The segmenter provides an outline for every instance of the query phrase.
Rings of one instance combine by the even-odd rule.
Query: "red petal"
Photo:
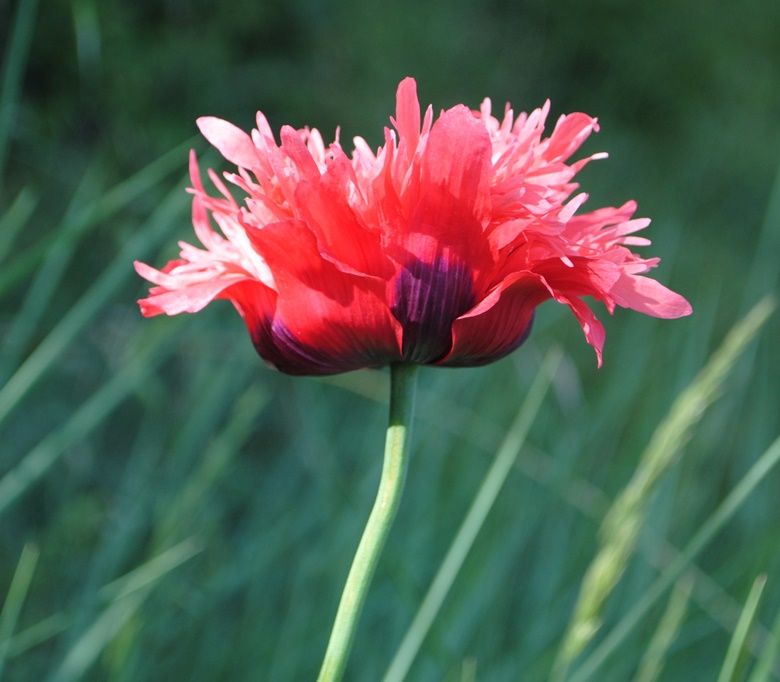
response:
[[[609,308],[614,306],[606,293],[620,276],[619,269],[613,264],[579,258],[573,260],[574,267],[567,266],[558,259],[549,259],[535,265],[533,272],[522,272],[511,274],[476,307],[453,323],[453,349],[441,364],[454,365],[475,365],[494,361],[513,351],[525,340],[523,333],[531,322],[534,308],[551,296],[558,302],[569,306],[579,321],[587,340],[595,349],[600,367],[605,336],[604,328],[580,296],[590,295],[606,302]]]
[[[400,325],[394,320],[384,299],[385,284],[383,280],[357,276],[340,271],[319,253],[316,237],[304,222],[295,220],[269,224],[260,230],[249,228],[248,234],[272,271],[279,293],[273,319],[265,320],[263,333],[256,336],[262,342],[257,351],[281,370],[292,374],[329,374],[371,366],[377,366],[400,360]]]
[[[490,258],[483,229],[489,217],[490,201],[491,142],[484,123],[475,117],[465,106],[460,105],[443,113],[433,126],[429,135],[421,163],[420,193],[415,205],[407,207],[410,231],[427,234],[452,247],[474,265],[474,259]]]
[[[323,253],[328,255],[340,269],[358,274],[365,274],[387,278],[391,276],[393,271],[392,265],[382,251],[380,242],[381,234],[379,230],[370,230],[364,225],[348,202],[350,168],[347,158],[335,160],[329,167],[327,173],[315,183],[301,181],[296,189],[295,202],[300,216],[316,235]]]
[[[528,271],[510,276],[490,293],[481,303],[453,323],[453,348],[447,357],[439,364],[455,366],[471,366],[485,364],[501,358],[515,350],[527,336],[536,306],[552,296],[542,278]]]
[[[555,296],[556,301],[568,305],[577,318],[582,328],[587,341],[595,350],[597,357],[598,367],[602,366],[602,351],[606,336],[604,328],[592,311],[584,301],[576,297],[568,298],[560,294]]]
[[[610,309],[614,307],[610,292],[621,276],[619,267],[610,261],[589,259],[578,257],[570,258],[571,266],[565,264],[558,258],[549,258],[534,264],[531,269],[542,276],[554,291],[561,292],[570,297],[590,295],[598,300],[606,302]]]
[[[389,285],[388,297],[394,317],[400,322],[403,328],[403,341],[402,346],[404,361],[419,364],[435,363],[450,352],[452,345],[452,324],[459,316],[472,308],[477,299],[474,292],[472,271],[468,265],[444,252],[439,252],[427,259],[407,262]]]

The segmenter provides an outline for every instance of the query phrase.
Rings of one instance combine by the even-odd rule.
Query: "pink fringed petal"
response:
[[[399,135],[399,149],[407,164],[412,163],[420,138],[420,107],[417,95],[416,82],[410,78],[406,78],[399,85],[397,91],[397,99],[396,118],[391,120]]]
[[[623,274],[610,290],[610,295],[618,305],[655,317],[668,319],[686,316],[692,314],[692,308],[689,302],[684,298],[653,279],[638,275]]]
[[[238,273],[228,274],[220,276],[210,276],[206,279],[199,281],[193,278],[181,282],[173,275],[166,275],[140,262],[135,262],[135,268],[139,275],[153,282],[161,282],[160,286],[151,289],[149,297],[138,301],[143,315],[148,317],[161,314],[174,315],[185,312],[192,313],[200,311],[210,302],[221,295],[224,290],[241,281],[245,281],[247,277]]]
[[[228,161],[245,168],[253,168],[257,163],[257,151],[249,135],[231,123],[214,117],[202,117],[197,120],[197,125],[204,136]]]

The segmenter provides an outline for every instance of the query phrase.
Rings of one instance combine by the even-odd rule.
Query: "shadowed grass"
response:
[[[37,0],[23,0],[18,5],[4,58],[0,90],[0,206],[2,206],[3,178],[11,133],[15,128],[15,118],[18,112],[22,78],[27,62],[34,29],[34,25],[37,8]]]
[[[20,191],[7,211],[0,216],[0,263],[5,263],[17,237],[29,221],[39,200],[37,195],[31,189],[27,188]]]

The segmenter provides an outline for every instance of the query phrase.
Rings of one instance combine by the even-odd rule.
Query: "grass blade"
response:
[[[136,613],[153,589],[163,577],[180,565],[202,551],[202,545],[193,538],[189,538],[178,545],[159,555],[120,580],[105,587],[105,591],[116,594],[112,601],[70,650],[60,666],[51,678],[51,682],[69,682],[80,679],[94,663],[100,654],[132,616]]]
[[[8,255],[18,234],[30,219],[38,203],[38,196],[30,188],[24,188],[17,196],[5,214],[0,217],[0,263],[4,262]]]
[[[768,297],[757,304],[747,316],[731,330],[721,346],[691,384],[675,400],[666,418],[659,424],[641,457],[636,471],[626,487],[612,505],[602,524],[600,548],[585,574],[575,610],[553,669],[553,680],[564,680],[571,663],[579,656],[601,626],[601,612],[603,604],[619,581],[634,550],[645,519],[647,501],[658,479],[672,464],[691,436],[695,425],[718,396],[724,381],[745,347],[755,336],[774,310],[774,304]]]
[[[772,679],[777,679],[778,675],[777,671],[772,678],[773,667],[778,659],[778,652],[780,652],[780,612],[778,612],[771,631],[765,641],[763,647],[761,654],[748,682],[768,682]]]
[[[617,623],[610,633],[588,657],[570,678],[570,682],[583,682],[591,678],[608,657],[616,650],[634,628],[692,562],[695,557],[708,545],[776,465],[780,462],[780,435],[761,456],[716,510],[704,523],[677,558],[656,580],[629,612]]]
[[[151,590],[151,586],[109,605],[70,651],[60,666],[50,678],[50,682],[70,682],[80,679],[90,668],[104,649],[141,606]]]
[[[146,166],[132,176],[119,183],[92,202],[84,206],[74,206],[75,210],[64,218],[47,236],[43,237],[24,251],[13,255],[15,256],[0,273],[0,295],[4,294],[30,274],[51,249],[53,243],[64,233],[66,243],[78,242],[87,236],[91,230],[101,226],[110,226],[109,218],[138,199],[141,195],[158,185],[174,172],[180,170],[188,148],[192,146],[192,140],[188,140]],[[5,244],[4,237],[0,234],[0,245]]]
[[[7,597],[0,615],[0,679],[2,676],[9,649],[9,643],[17,624],[19,615],[26,598],[39,555],[39,549],[34,545],[28,544],[24,547],[10,586]]]
[[[195,556],[204,549],[202,542],[196,538],[190,537],[150,559],[145,563],[99,589],[95,596],[102,601],[116,602],[151,587],[168,573]],[[7,646],[7,658],[18,656],[60,634],[68,630],[73,624],[73,613],[63,611],[54,614],[30,627],[7,640],[3,640],[3,646]]]
[[[132,273],[131,263],[134,259],[147,252],[167,235],[167,229],[160,229],[160,224],[167,226],[175,225],[175,217],[182,211],[185,199],[182,191],[178,188],[169,194],[168,198],[150,219],[146,228],[138,232],[119,253],[109,266],[21,366],[0,391],[0,425],[4,422],[26,394],[44,375],[86,325],[95,317]]]
[[[10,659],[20,655],[66,631],[70,625],[70,620],[65,613],[56,613],[20,632],[7,641],[7,658]]]
[[[780,273],[780,264],[776,255],[780,250],[780,164],[778,164],[761,229],[752,261],[747,273],[747,281],[743,288],[742,310],[748,310],[750,300],[755,300],[762,292],[776,290]]]
[[[124,598],[156,582],[166,574],[202,551],[204,548],[201,542],[194,538],[189,538],[160,553],[141,566],[118,579],[104,586],[99,592],[99,597],[112,601]]]
[[[176,539],[177,535],[185,525],[186,521],[193,518],[211,489],[223,474],[238,453],[238,444],[246,440],[258,415],[268,404],[271,396],[265,386],[256,383],[249,386],[235,401],[231,407],[229,420],[223,429],[216,434],[203,453],[197,470],[188,479],[176,496],[167,506],[167,513],[160,518],[158,527],[155,532],[156,542],[161,546],[165,546]]]
[[[670,599],[667,607],[642,659],[634,682],[654,682],[659,679],[667,653],[678,633],[687,608],[693,586],[690,581],[684,579],[679,581]]]
[[[72,233],[78,228],[78,224],[68,220],[66,216],[64,229],[58,229],[42,264],[35,272],[31,283],[26,286],[24,299],[18,307],[4,336],[0,350],[0,384],[4,383],[13,372],[24,352],[29,340],[37,330],[40,320],[46,312],[52,297],[58,289],[72,258],[75,254],[79,242],[72,238]],[[92,172],[85,173],[74,195],[67,213],[71,214],[83,199],[86,188],[94,184],[98,169],[93,167]]]
[[[182,327],[181,323],[174,322],[153,342],[146,344],[137,356],[123,365],[122,369],[118,372],[75,411],[62,427],[50,433],[11,470],[0,479],[0,515],[16,500],[23,494],[50,469],[69,447],[83,438],[94,428],[149,375],[151,371],[166,355],[168,350],[172,349],[177,338],[174,329]]]
[[[0,92],[0,181],[2,177],[11,134],[15,127],[14,124],[23,74],[27,60],[34,27],[34,23],[37,7],[37,0],[23,0],[19,4],[5,58],[5,65]]]
[[[723,665],[718,678],[717,682],[737,682],[742,678],[740,673],[745,664],[746,642],[751,630],[752,625],[755,619],[758,606],[767,579],[766,575],[760,575],[755,580],[752,587],[730,642]]]

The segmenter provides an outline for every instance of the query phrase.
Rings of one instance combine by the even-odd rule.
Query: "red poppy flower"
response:
[[[224,177],[247,195],[240,205],[215,173],[208,172],[221,197],[206,193],[193,152],[190,163],[195,231],[204,249],[181,243],[181,256],[160,271],[136,262],[137,273],[157,285],[139,302],[144,316],[199,311],[215,298],[231,300],[245,321],[259,354],[274,367],[291,374],[328,374],[398,362],[455,366],[481,365],[499,359],[516,349],[528,336],[536,306],[549,298],[571,307],[600,362],[605,331],[583,299],[586,295],[604,303],[611,314],[617,305],[665,319],[687,315],[692,311],[686,300],[645,275],[660,259],[635,256],[628,247],[648,245],[650,241],[632,234],[649,225],[649,219],[632,219],[636,203],[577,214],[587,195],[575,194],[574,176],[589,160],[606,156],[600,153],[570,164],[566,162],[597,126],[597,120],[579,112],[560,118],[548,139],[542,136],[549,105],[516,119],[508,106],[502,121],[493,117],[487,98],[477,113],[460,104],[442,113],[434,123],[431,106],[422,119],[413,78],[399,84],[394,130],[385,129],[385,144],[375,152],[359,137],[349,158],[337,140],[326,148],[318,130],[282,127],[279,146],[261,112],[251,137],[228,122],[209,117],[198,119],[199,130],[239,171]],[[213,230],[211,217],[223,233]]]

